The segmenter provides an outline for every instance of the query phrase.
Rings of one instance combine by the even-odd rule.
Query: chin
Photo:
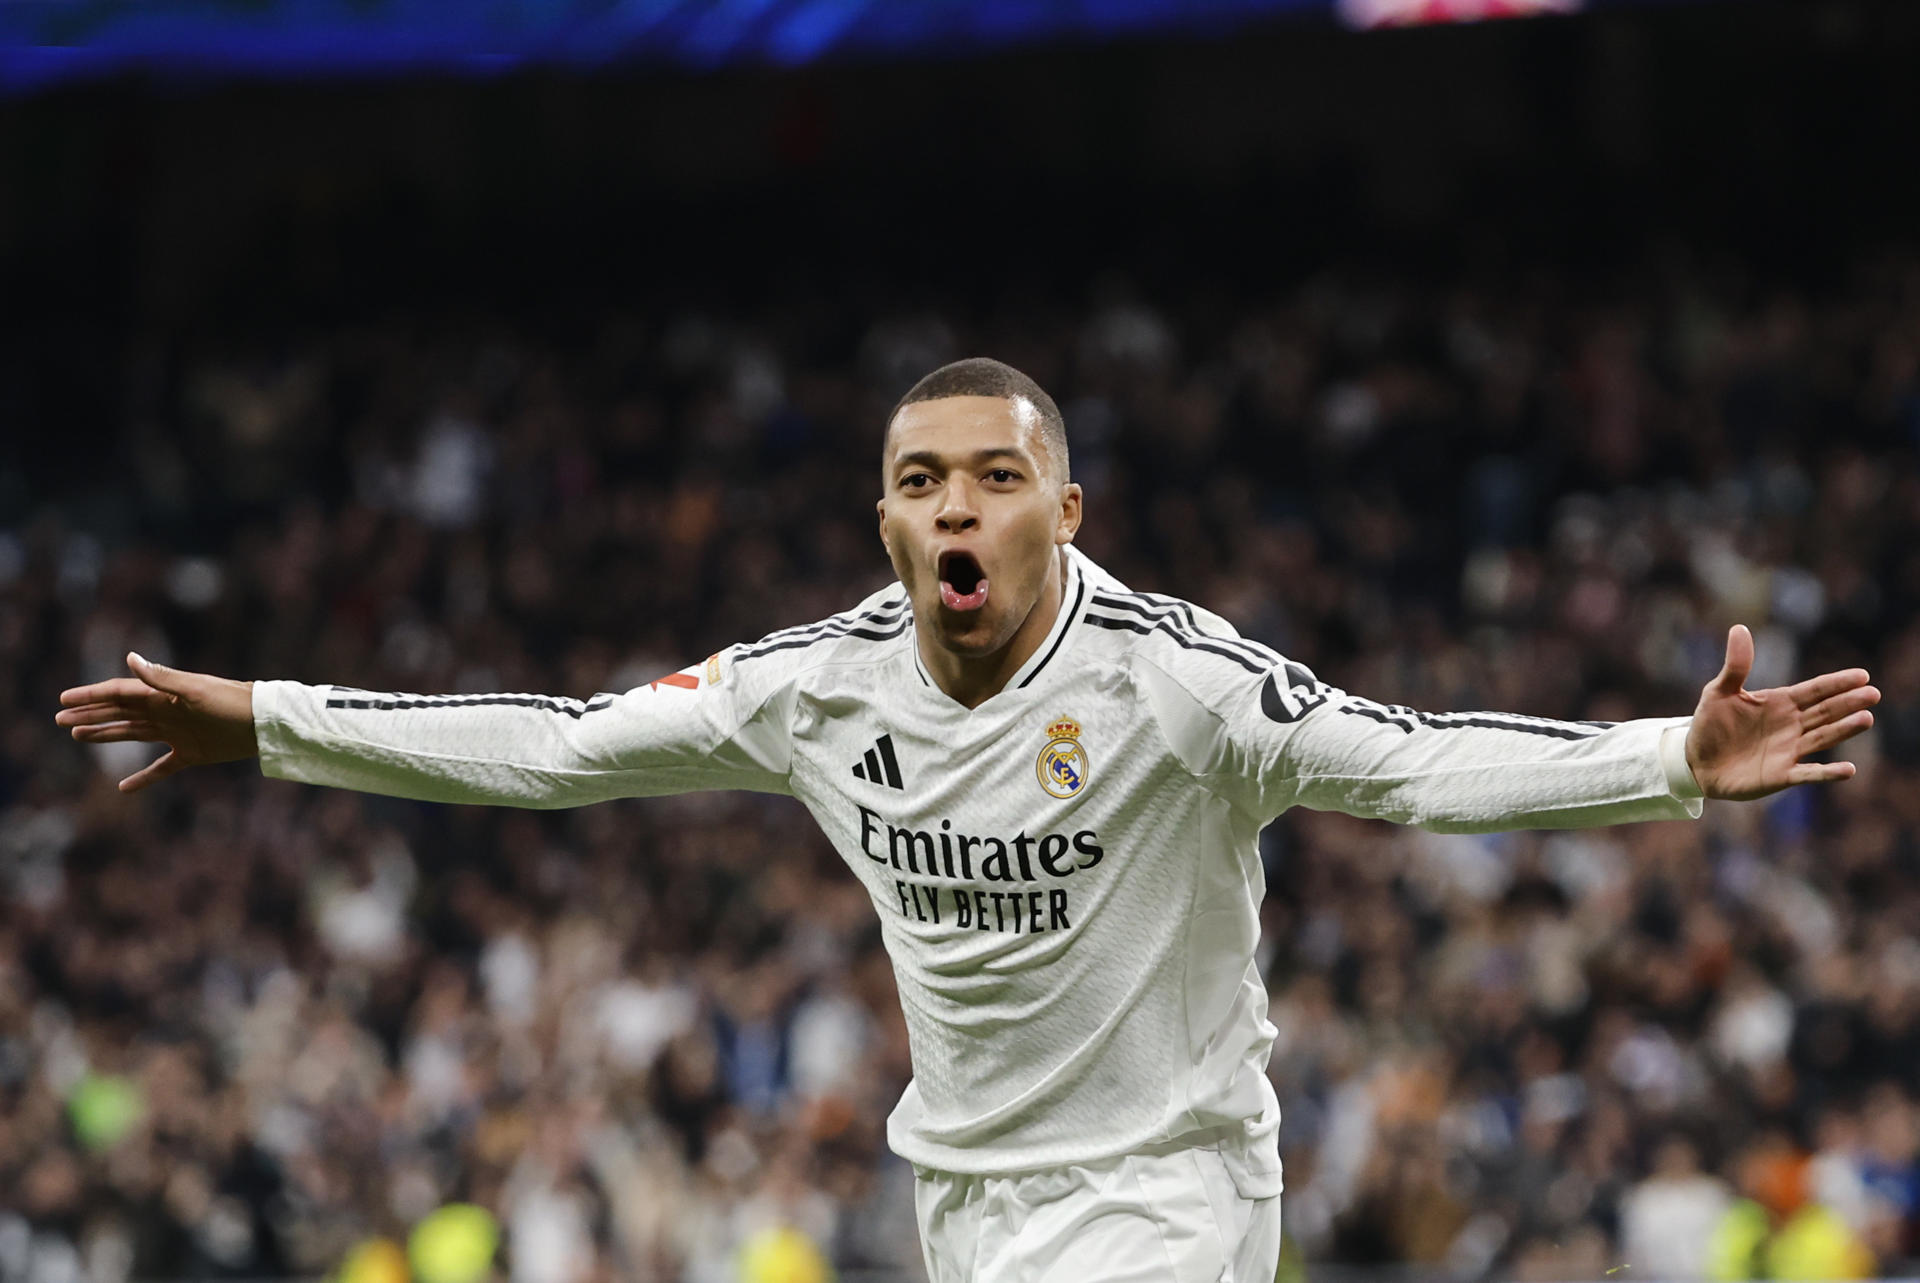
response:
[[[942,610],[938,610],[935,617],[940,621],[935,628],[935,638],[944,649],[970,659],[987,656],[1004,647],[1010,639],[991,621],[984,619],[955,617]]]

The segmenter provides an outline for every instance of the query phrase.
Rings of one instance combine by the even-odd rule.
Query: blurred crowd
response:
[[[492,1271],[517,1283],[723,1283],[919,1277],[910,1169],[885,1151],[883,1121],[910,1072],[891,974],[865,894],[793,802],[715,794],[543,814],[427,806],[267,782],[245,767],[199,770],[129,798],[113,787],[147,750],[73,745],[50,721],[61,687],[120,674],[125,651],[199,670],[412,691],[623,690],[729,643],[839,610],[891,578],[872,525],[883,414],[909,382],[947,358],[988,352],[1028,370],[1063,405],[1089,513],[1081,547],[1134,586],[1193,598],[1356,694],[1434,709],[1501,708],[1576,719],[1683,714],[1718,665],[1729,622],[1755,626],[1759,685],[1862,663],[1886,695],[1852,783],[1708,809],[1704,822],[1462,838],[1298,811],[1268,829],[1262,965],[1271,980],[1290,1263],[1412,1267],[1461,1279],[1849,1277],[1905,1268],[1920,1240],[1920,258],[1889,253],[1818,289],[1676,254],[1599,285],[1551,273],[1424,282],[1336,271],[1270,295],[1214,288],[1165,297],[1102,278],[1069,295],[1026,286],[934,305],[803,292],[716,308],[575,317],[393,316],[304,333],[147,337],[102,362],[124,411],[81,478],[0,461],[0,1283],[274,1276],[451,1279]],[[405,1250],[415,1226],[449,1204],[484,1208],[501,1241],[476,1268]]]

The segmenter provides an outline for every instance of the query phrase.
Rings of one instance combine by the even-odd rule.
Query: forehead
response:
[[[917,402],[903,407],[890,423],[884,454],[887,463],[905,453],[931,451],[942,454],[968,454],[984,449],[1013,446],[1036,458],[1043,456],[1042,421],[1038,410],[1027,398],[966,395]]]

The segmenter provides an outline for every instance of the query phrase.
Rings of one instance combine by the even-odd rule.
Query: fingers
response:
[[[186,686],[184,679],[192,676],[166,666],[153,663],[137,653],[130,651],[126,657],[128,665],[138,677],[155,689],[172,694],[184,693]]]
[[[1787,688],[1787,692],[1797,706],[1804,709],[1814,706],[1836,695],[1865,686],[1870,679],[1867,670],[1855,668],[1820,675]]]
[[[99,703],[121,703],[150,696],[155,688],[136,678],[116,678],[80,687],[70,688],[61,692],[60,702],[64,709]]]
[[[1871,707],[1879,702],[1880,692],[1872,686],[1860,686],[1830,697],[1804,711],[1801,717],[1802,731],[1810,731]]]
[[[162,742],[165,738],[158,728],[151,723],[120,721],[102,725],[74,727],[71,737],[82,743],[146,742]]]
[[[1853,778],[1856,768],[1854,763],[1842,761],[1830,763],[1800,763],[1788,771],[1787,784],[1792,785],[1841,781]]]
[[[166,777],[182,769],[184,764],[177,759],[173,751],[169,751],[140,771],[120,781],[118,787],[124,793],[139,791],[155,781]]]
[[[1798,752],[1801,757],[1821,752],[1869,729],[1873,723],[1873,714],[1869,711],[1861,710],[1841,719],[1810,731],[1802,736],[1798,746]]]
[[[1725,662],[1722,669],[1710,685],[1711,689],[1726,695],[1738,694],[1743,688],[1754,662],[1754,645],[1751,633],[1744,624],[1736,624],[1729,630]]]
[[[156,691],[173,694],[180,693],[186,685],[184,678],[191,676],[147,660],[135,652],[128,652],[127,662],[136,677],[111,679],[62,691],[59,697],[63,710],[95,704],[123,704],[152,697]]]
[[[90,744],[129,742],[164,742],[163,732],[154,723],[144,720],[117,720],[106,720],[116,716],[116,711],[107,706],[95,706],[90,709],[70,710],[59,715],[64,718],[72,714],[88,714],[90,719],[83,724],[72,724],[71,735],[77,741]],[[170,747],[167,752],[139,772],[120,781],[118,788],[123,792],[135,792],[157,780],[177,772],[187,764]]]
[[[133,720],[135,714],[144,713],[144,709],[124,704],[101,703],[60,711],[54,719],[59,726],[77,728],[121,721]]]

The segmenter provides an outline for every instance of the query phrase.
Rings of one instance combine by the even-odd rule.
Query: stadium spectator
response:
[[[1714,1232],[1731,1207],[1732,1193],[1725,1181],[1701,1171],[1698,1149],[1685,1137],[1677,1134],[1660,1142],[1653,1159],[1653,1170],[1624,1195],[1621,1208],[1621,1258],[1649,1276],[1682,1281],[1709,1278],[1708,1247]]]

